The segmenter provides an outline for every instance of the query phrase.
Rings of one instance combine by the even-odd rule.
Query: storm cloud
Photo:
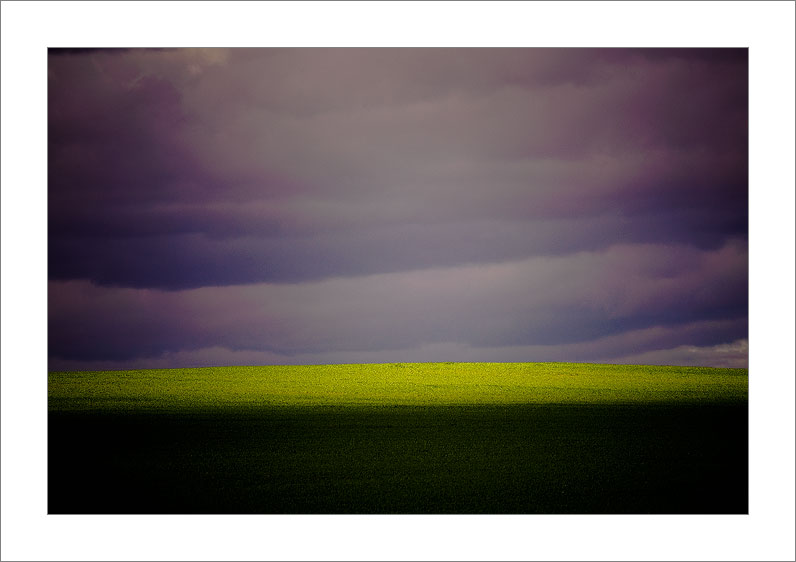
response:
[[[748,266],[747,51],[743,49],[283,49],[49,50],[48,198],[49,342],[51,368],[119,368],[207,364],[457,360],[522,361],[553,360],[746,365]]]

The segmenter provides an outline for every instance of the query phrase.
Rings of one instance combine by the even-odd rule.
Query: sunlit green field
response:
[[[208,368],[49,374],[49,509],[51,513],[745,513],[747,509],[747,371],[736,369],[568,364],[428,363],[412,364]]]

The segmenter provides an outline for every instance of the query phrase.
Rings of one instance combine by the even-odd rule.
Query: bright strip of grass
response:
[[[672,402],[747,401],[748,377],[746,369],[652,366],[630,366],[565,363],[409,363],[405,364],[367,364],[312,366],[227,367],[126,371],[77,372],[54,372],[49,374],[49,410],[133,409],[138,410],[199,408],[219,406],[336,405],[549,404],[653,403]]]

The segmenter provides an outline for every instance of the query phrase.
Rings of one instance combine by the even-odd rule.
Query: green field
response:
[[[97,372],[49,373],[49,512],[54,513],[746,513],[748,509],[748,373],[741,369],[542,363],[426,363],[418,364],[244,367]]]

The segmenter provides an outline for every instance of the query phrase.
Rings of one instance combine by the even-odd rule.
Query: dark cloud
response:
[[[252,279],[268,282],[292,283],[331,277],[364,275],[479,263],[498,263],[533,256],[548,256],[601,250],[620,243],[688,243],[703,249],[717,248],[725,242],[699,214],[685,212],[664,217],[625,218],[608,215],[593,218],[558,220],[490,220],[433,224],[387,224],[359,229],[335,229],[311,235],[297,233],[276,224],[254,224],[248,234],[239,231],[240,225],[203,231],[189,228],[180,232],[168,232],[182,220],[156,222],[150,235],[94,239],[89,236],[63,236],[50,242],[50,275],[51,279],[88,278],[99,284],[142,288],[151,287],[175,290],[200,287],[250,283]],[[58,255],[69,255],[69,260],[56,261]],[[680,226],[679,232],[672,234],[672,226]],[[691,225],[691,235],[682,225]],[[276,233],[263,233],[268,228]]]
[[[475,265],[336,279],[300,284],[264,284],[204,288],[174,292],[145,289],[107,289],[84,281],[50,282],[50,348],[53,355],[71,359],[131,359],[181,350],[194,350],[218,345],[231,349],[288,354],[327,354],[339,351],[377,351],[451,342],[472,347],[563,346],[653,328],[686,326],[701,322],[734,322],[734,339],[746,336],[738,331],[746,312],[746,269],[745,245],[735,242],[714,251],[701,251],[685,246],[616,246],[601,252],[583,252],[563,257],[541,257],[495,265]],[[669,332],[667,338],[650,341],[646,345],[712,345],[724,342],[727,332],[712,325],[698,334]],[[622,350],[640,352],[650,347]]]
[[[617,357],[682,346],[712,346],[745,339],[747,203],[747,51],[743,49],[261,49],[77,50],[50,50],[48,126],[50,327],[51,355],[67,361],[119,361],[212,349],[290,357],[428,349],[447,343],[473,349],[535,348],[541,355],[566,351],[588,357]],[[736,321],[731,331],[679,332],[689,337],[645,342],[643,349],[616,349],[607,355],[586,344],[647,329]],[[69,330],[69,315],[82,318],[80,330]],[[292,303],[273,312],[277,293]]]

